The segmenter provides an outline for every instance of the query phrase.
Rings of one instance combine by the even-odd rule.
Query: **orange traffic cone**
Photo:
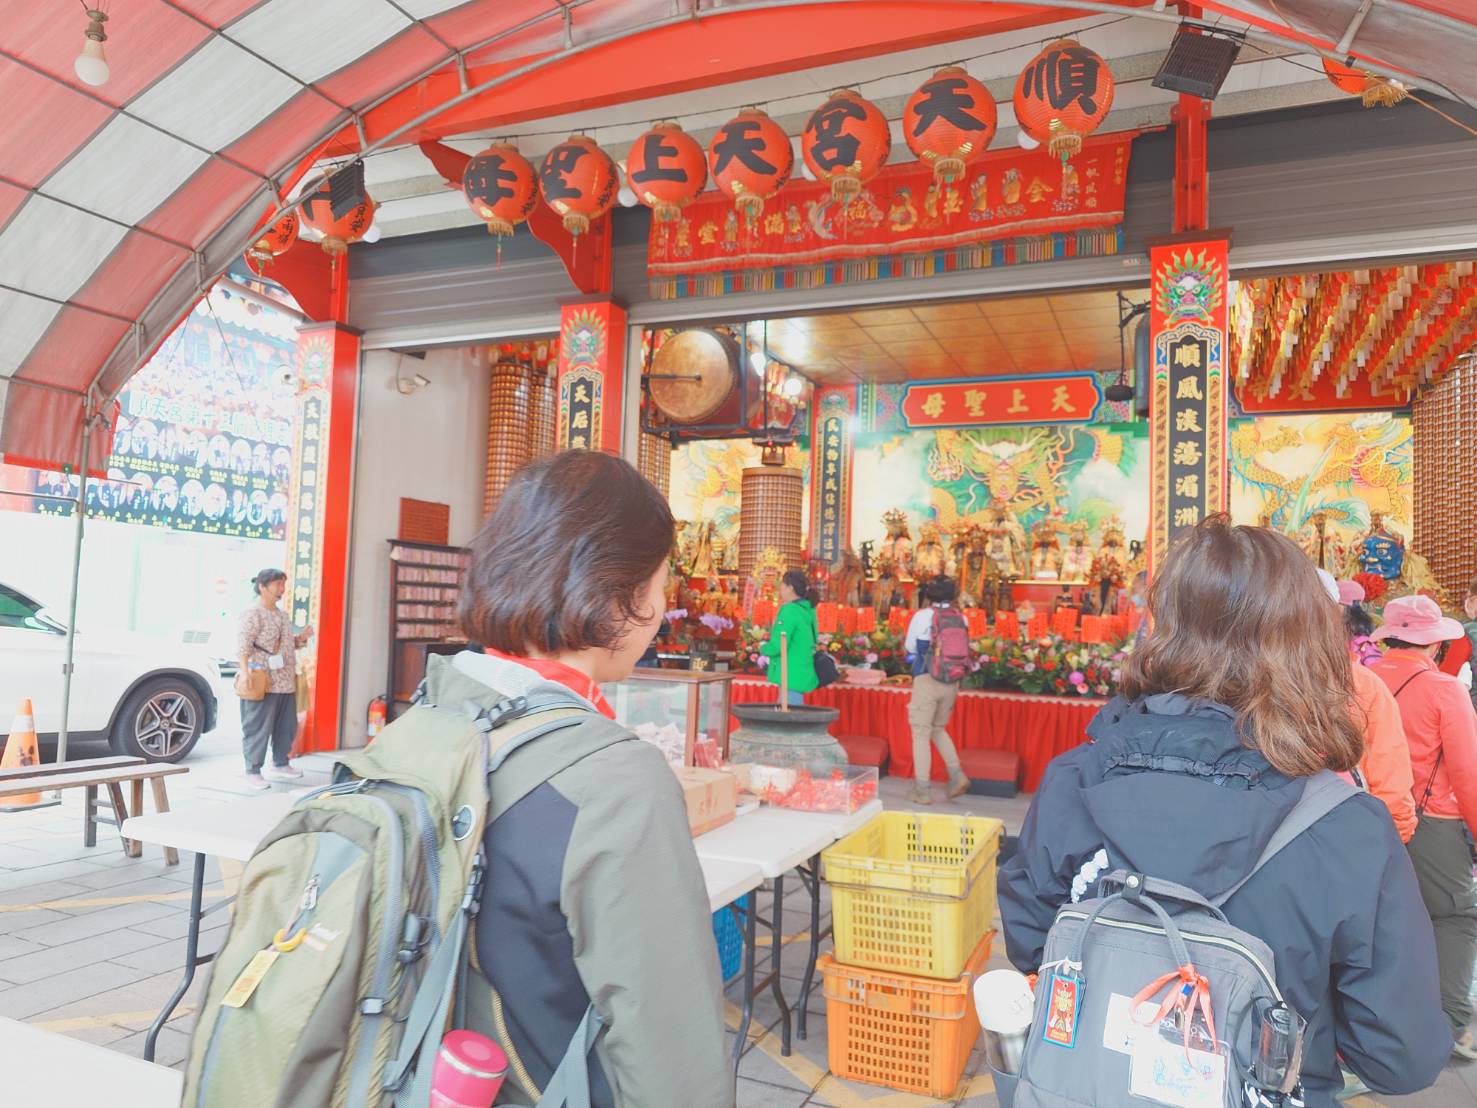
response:
[[[3,755],[0,759],[0,768],[37,766],[40,761],[32,702],[28,698],[21,701],[10,728]],[[40,791],[0,799],[0,810],[24,810],[43,805]]]

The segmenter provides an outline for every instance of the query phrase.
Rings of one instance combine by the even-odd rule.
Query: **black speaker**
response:
[[[1148,315],[1143,314],[1135,327],[1133,337],[1133,384],[1135,396],[1135,413],[1140,416],[1148,416],[1150,409],[1151,383],[1151,346],[1150,323]]]

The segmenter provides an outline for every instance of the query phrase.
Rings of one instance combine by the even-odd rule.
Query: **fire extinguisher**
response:
[[[370,700],[367,712],[367,739],[372,740],[385,727],[387,720],[387,699],[383,694]]]

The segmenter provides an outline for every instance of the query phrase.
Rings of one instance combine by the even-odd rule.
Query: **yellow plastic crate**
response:
[[[958,979],[984,934],[991,929],[996,908],[995,877],[996,857],[1004,826],[998,819],[887,811],[823,853],[825,879],[831,886],[836,961],[846,965],[944,979]]]

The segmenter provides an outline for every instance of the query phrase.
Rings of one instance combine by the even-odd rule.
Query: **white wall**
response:
[[[352,528],[350,597],[343,732],[345,746],[363,745],[368,701],[385,690],[389,612],[389,539],[397,537],[400,497],[450,504],[450,544],[466,545],[482,522],[488,413],[488,380],[486,359],[472,349],[434,350],[423,360],[404,356],[404,375],[423,374],[432,383],[408,396],[400,394],[394,382],[403,357],[388,351],[371,351],[364,355],[359,412]]]

